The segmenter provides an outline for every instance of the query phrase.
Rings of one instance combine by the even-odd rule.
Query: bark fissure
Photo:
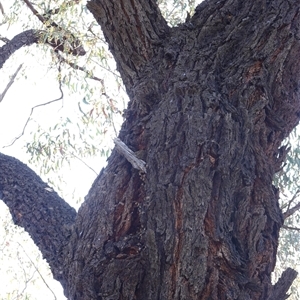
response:
[[[271,285],[271,274],[275,265],[279,231],[284,221],[278,204],[279,192],[272,184],[272,179],[284,159],[287,149],[280,146],[283,140],[298,123],[300,115],[300,60],[300,5],[298,0],[248,1],[237,0],[205,1],[199,5],[193,17],[186,23],[170,30],[159,12],[155,1],[112,0],[93,0],[88,3],[88,7],[102,28],[128,91],[130,101],[119,137],[147,165],[145,174],[141,174],[114,149],[105,168],[95,181],[77,215],[72,233],[65,251],[64,268],[67,281],[65,292],[69,299],[270,299],[285,299],[287,290],[296,274],[288,269],[277,284]]]

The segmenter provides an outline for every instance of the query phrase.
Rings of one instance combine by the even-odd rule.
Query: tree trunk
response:
[[[279,230],[283,223],[282,214],[278,204],[278,191],[272,184],[272,178],[281,166],[287,151],[280,143],[298,123],[300,114],[299,90],[300,38],[300,4],[298,0],[249,1],[237,0],[205,1],[199,5],[194,16],[185,23],[175,28],[169,28],[161,15],[154,0],[91,0],[87,5],[102,28],[116,61],[129,95],[130,101],[119,137],[135,154],[137,158],[146,162],[146,172],[135,169],[123,155],[114,149],[106,167],[97,178],[73,222],[73,212],[54,194],[58,218],[55,223],[68,229],[63,233],[48,231],[41,235],[39,222],[24,221],[22,201],[12,195],[23,193],[22,182],[6,181],[7,177],[14,178],[16,170],[26,168],[22,165],[2,171],[4,163],[12,159],[4,156],[0,161],[2,198],[10,208],[16,223],[22,225],[31,234],[50,264],[55,277],[63,284],[66,296],[71,300],[156,299],[286,299],[286,293],[297,273],[289,268],[274,287],[271,283],[271,273],[275,267]],[[31,206],[39,210],[46,205],[42,199]],[[51,228],[55,216],[55,211],[47,221]],[[68,219],[58,215],[67,209]]]

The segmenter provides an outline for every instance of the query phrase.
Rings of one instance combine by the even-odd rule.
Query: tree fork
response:
[[[113,150],[106,167],[96,179],[77,215],[67,242],[62,249],[64,259],[63,264],[64,290],[68,299],[271,299],[286,299],[286,293],[297,273],[288,268],[274,287],[271,282],[271,274],[275,265],[279,231],[284,221],[278,202],[278,191],[272,184],[273,177],[284,159],[286,151],[281,146],[282,141],[298,123],[300,114],[299,90],[300,44],[300,5],[298,0],[248,1],[236,0],[206,1],[200,4],[191,19],[175,28],[169,28],[160,13],[155,1],[119,0],[94,0],[88,2],[88,7],[102,28],[126,87],[130,101],[119,137],[140,160],[146,162],[146,172],[142,176],[124,156]],[[55,274],[57,267],[51,266]]]

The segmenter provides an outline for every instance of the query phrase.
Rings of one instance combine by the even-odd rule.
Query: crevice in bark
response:
[[[97,178],[79,211],[65,251],[63,266],[67,280],[65,291],[69,299],[256,299],[265,300],[274,295],[280,299],[285,299],[285,294],[295,275],[294,271],[287,271],[277,285],[271,286],[271,274],[275,264],[279,230],[284,222],[278,204],[278,191],[272,184],[272,179],[282,162],[286,149],[280,147],[283,140],[298,123],[300,115],[299,87],[300,21],[298,0],[248,1],[236,0],[204,1],[189,22],[170,29],[162,18],[154,1],[123,0],[119,1],[95,0],[89,2],[88,7],[101,26],[114,56],[130,97],[130,103],[124,115],[126,119],[118,137],[147,164],[147,173],[142,175],[114,149],[107,166]]]

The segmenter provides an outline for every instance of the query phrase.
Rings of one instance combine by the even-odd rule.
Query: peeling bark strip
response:
[[[296,275],[295,271],[288,269],[273,287],[270,276],[275,265],[279,231],[284,221],[278,203],[278,191],[272,184],[272,178],[284,159],[286,149],[280,146],[283,140],[298,123],[300,115],[300,0],[247,1],[241,0],[206,0],[198,6],[194,16],[186,23],[170,29],[162,17],[154,0],[90,0],[87,6],[101,27],[115,59],[129,95],[130,101],[119,137],[143,161],[147,162],[147,174],[142,178],[137,170],[113,149],[108,164],[95,181],[77,215],[69,237],[65,235],[64,242],[60,231],[54,236],[52,216],[43,223],[22,216],[34,214],[27,207],[33,207],[36,214],[43,211],[48,197],[42,183],[37,183],[38,193],[35,187],[15,189],[15,175],[21,187],[22,181],[15,171],[22,166],[16,163],[14,168],[0,166],[2,177],[0,184],[9,206],[16,222],[29,231],[46,232],[35,237],[35,241],[48,260],[56,277],[62,282],[66,296],[72,300],[153,299],[210,299],[215,300],[240,299],[247,300],[286,299],[286,293]],[[73,214],[57,198],[58,218],[55,222],[62,222],[64,209],[71,217],[62,224],[73,224]],[[1,163],[10,165],[11,158],[2,157]],[[54,263],[57,254],[61,265]],[[38,201],[30,202],[38,194]]]
[[[116,150],[128,160],[134,168],[139,170],[143,172],[144,173],[146,173],[146,163],[142,160],[136,157],[136,156],[133,151],[128,148],[120,139],[116,138],[115,137],[114,142],[116,146]]]

